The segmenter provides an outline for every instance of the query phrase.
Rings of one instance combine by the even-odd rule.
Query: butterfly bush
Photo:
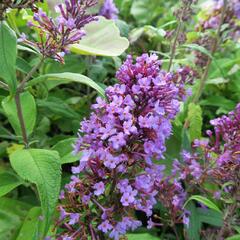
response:
[[[172,74],[161,69],[161,63],[156,55],[144,54],[135,61],[130,55],[115,76],[120,82],[106,89],[106,99],[100,98],[92,106],[93,111],[89,118],[82,122],[74,149],[75,153],[82,153],[79,165],[72,168],[73,175],[61,195],[62,203],[59,209],[60,217],[58,224],[63,230],[58,239],[74,239],[80,236],[83,240],[90,236],[94,239],[106,239],[107,235],[110,239],[118,239],[128,231],[137,229],[142,223],[134,217],[135,210],[143,211],[149,218],[149,227],[154,225],[150,218],[159,193],[159,186],[164,174],[164,165],[155,164],[153,160],[163,159],[163,154],[166,149],[165,142],[171,134],[171,122],[179,111],[180,103],[186,96],[185,84],[192,81],[192,73],[188,67],[181,68]]]
[[[198,32],[198,38],[193,42],[203,47],[209,51],[213,54],[218,49],[221,42],[227,42],[227,40],[231,40],[235,42],[239,41],[240,37],[240,4],[239,0],[228,0],[224,5],[224,0],[210,0],[212,1],[207,1],[202,5],[202,9],[198,16],[198,23],[195,30]],[[209,59],[207,55],[199,51],[194,51],[195,58],[194,61],[198,67],[203,68],[208,64]],[[215,34],[212,33],[215,32]]]
[[[240,104],[238,104],[235,110],[231,112],[226,116],[225,115],[220,118],[215,119],[210,122],[214,130],[213,131],[209,130],[207,132],[208,138],[201,140],[194,140],[191,151],[182,151],[180,160],[174,160],[172,167],[172,174],[164,176],[158,185],[158,201],[167,209],[169,218],[172,224],[183,222],[189,228],[189,220],[190,212],[186,210],[184,205],[188,198],[195,194],[206,195],[219,200],[232,199],[231,201],[239,202],[240,196],[240,174],[239,176],[240,168]],[[216,186],[211,190],[206,188],[206,183]],[[224,226],[229,224],[227,214],[225,218],[226,222]],[[158,226],[151,221],[152,226]],[[233,213],[228,217],[233,217],[234,213]],[[206,208],[206,206],[201,207]]]
[[[207,131],[208,139],[202,140],[195,140],[193,146],[194,153],[183,152],[184,165],[180,164],[181,163],[176,160],[174,168],[176,172],[180,170],[181,173],[179,177],[184,180],[191,175],[193,180],[200,183],[205,181],[206,176],[212,179],[220,185],[229,181],[237,183],[240,179],[237,173],[240,168],[240,104],[239,103],[234,111],[230,112],[226,117],[225,115],[220,118],[215,119],[210,122],[214,129],[214,131],[209,130]]]
[[[239,199],[240,185],[240,174],[239,176],[240,167],[240,104],[238,104],[235,110],[231,112],[226,116],[225,115],[220,118],[215,119],[210,122],[214,130],[213,131],[209,130],[207,132],[208,138],[203,140],[195,140],[193,144],[192,152],[184,151],[182,153],[182,161],[175,160],[173,164],[172,178],[175,181],[186,182],[188,188],[188,192],[183,193],[184,191],[177,194],[175,198],[180,202],[184,195],[186,201],[186,195],[190,195],[203,190],[202,194],[206,194],[204,183],[210,183],[215,185],[220,190],[211,192],[207,191],[211,196],[217,199],[220,199],[222,195],[235,199]],[[227,187],[221,188],[227,183],[229,183]]]
[[[119,11],[115,4],[113,0],[105,0],[103,5],[100,10],[99,14],[107,18],[107,19],[111,19],[116,20],[118,17]]]
[[[50,17],[43,11],[39,9],[34,13],[33,20],[28,23],[29,26],[38,29],[39,33],[39,42],[32,41],[28,40],[24,34],[21,37],[20,41],[22,41],[25,43],[38,49],[44,58],[47,57],[53,58],[58,61],[62,63],[64,62],[63,56],[68,52],[69,45],[76,43],[86,34],[83,28],[85,25],[93,21],[97,20],[97,17],[88,14],[87,11],[96,4],[97,4],[97,0],[66,0],[65,3],[56,6],[56,10],[60,15],[55,19]]]
[[[212,1],[207,1],[203,6],[204,11],[203,9],[201,16],[200,14],[199,24],[197,28],[201,31],[205,31],[209,29],[218,29],[219,26],[221,21],[221,13],[223,8],[224,0],[210,0]],[[240,4],[239,0],[228,0],[227,2],[226,13],[223,20],[223,24],[226,24],[227,29],[230,31],[230,35],[233,39],[238,41],[238,40],[240,36],[240,24],[239,26],[240,18]]]

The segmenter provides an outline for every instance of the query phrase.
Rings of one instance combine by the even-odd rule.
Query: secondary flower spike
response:
[[[61,193],[62,204],[59,211],[66,217],[60,219],[58,225],[63,226],[63,233],[56,238],[61,240],[65,237],[72,239],[79,236],[87,238],[97,239],[107,237],[117,240],[128,231],[138,228],[142,224],[134,217],[134,211],[139,210],[143,212],[150,218],[152,214],[153,207],[157,202],[156,198],[159,193],[159,185],[163,177],[164,166],[153,164],[152,159],[162,159],[165,148],[165,142],[171,134],[171,120],[174,119],[179,110],[180,101],[186,97],[185,83],[192,80],[192,75],[189,68],[180,68],[174,74],[161,70],[161,63],[156,55],[143,54],[134,61],[130,55],[116,74],[119,83],[106,89],[106,99],[98,98],[96,103],[92,105],[93,112],[88,119],[82,122],[78,138],[76,142],[74,152],[77,153],[81,151],[83,155],[78,166],[71,168],[74,174],[70,183],[66,185],[65,194]],[[77,224],[69,224],[76,221],[71,216],[76,213],[80,214]]]
[[[221,21],[221,14],[223,10],[224,2],[224,0],[211,0],[205,2],[202,7],[202,11],[199,18],[199,23],[197,27],[197,30],[204,32],[208,29],[218,29],[219,25]],[[228,34],[233,40],[238,41],[240,38],[240,28],[239,24],[240,16],[240,1],[238,0],[230,0],[226,1],[226,12],[223,19],[223,24],[226,24],[225,31],[228,30],[229,34]]]
[[[33,19],[34,21],[29,22],[28,25],[39,30],[39,34],[40,42],[34,42],[27,39],[24,34],[19,40],[34,47],[38,49],[43,56],[53,58],[58,61],[63,63],[64,61],[63,57],[68,51],[69,45],[76,43],[85,35],[83,28],[85,25],[93,21],[97,20],[97,17],[88,14],[87,11],[96,4],[97,4],[97,0],[66,0],[65,3],[56,6],[56,11],[60,15],[55,19],[51,18],[44,12],[40,9],[34,14]]]
[[[174,213],[177,209],[179,213],[184,211],[183,204],[187,199],[187,192],[178,184],[181,182],[187,182],[189,188],[195,189],[197,185],[202,187],[206,183],[214,184],[216,188],[213,192],[209,191],[215,199],[221,199],[221,194],[231,198],[239,196],[240,176],[239,174],[240,168],[240,104],[238,104],[235,110],[226,115],[210,121],[210,123],[214,129],[214,131],[207,130],[208,139],[204,140],[195,140],[193,144],[192,154],[183,150],[182,155],[182,161],[175,160],[173,164],[172,176],[170,182],[179,183],[174,185],[175,192],[173,198],[171,195],[173,191],[171,186],[171,191],[166,192],[166,186],[162,185],[162,195],[160,194],[161,203]],[[174,209],[169,202],[171,197],[173,199]],[[227,183],[231,183],[231,186],[222,187]],[[176,214],[171,214],[172,216],[176,216]],[[206,192],[201,193],[206,195]],[[220,190],[215,192],[216,189]],[[177,192],[176,189],[180,189]]]
[[[116,6],[113,0],[105,0],[103,5],[100,10],[99,14],[107,18],[108,19],[112,19],[114,20],[118,18],[119,11]]]

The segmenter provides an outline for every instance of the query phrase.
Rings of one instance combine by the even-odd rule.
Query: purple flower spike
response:
[[[39,32],[40,42],[34,42],[27,40],[25,36],[21,36],[20,41],[25,43],[38,49],[44,58],[48,57],[54,59],[59,62],[64,63],[63,57],[68,51],[69,45],[76,43],[84,37],[85,33],[82,28],[87,24],[93,21],[97,20],[97,17],[87,14],[88,9],[97,4],[97,0],[66,0],[64,4],[60,4],[56,7],[56,11],[61,15],[56,18],[57,19],[53,19],[40,9],[34,13],[34,21],[37,23],[30,22],[27,26],[37,28]]]
[[[186,97],[185,82],[192,82],[192,71],[188,68],[183,68],[175,73],[171,73],[161,70],[161,63],[156,55],[143,54],[134,61],[130,55],[115,76],[120,82],[106,89],[106,99],[97,98],[96,103],[92,107],[93,111],[89,118],[82,122],[75,148],[74,153],[83,152],[83,156],[80,160],[80,165],[72,169],[75,177],[67,186],[64,201],[71,200],[64,206],[70,214],[81,212],[79,227],[73,229],[77,231],[87,222],[95,222],[96,226],[89,227],[88,235],[97,239],[99,235],[106,238],[118,239],[129,231],[137,228],[142,225],[133,214],[137,209],[150,217],[158,198],[162,191],[161,187],[164,182],[164,166],[153,163],[152,159],[161,160],[166,149],[165,143],[171,134],[172,127],[171,122],[179,111],[179,102]],[[180,183],[173,184],[174,195],[179,195],[176,205],[181,209],[186,197]],[[199,174],[194,165],[195,169],[194,174]]]
[[[105,0],[103,5],[101,9],[100,10],[99,14],[107,18],[107,19],[111,19],[116,20],[118,18],[118,14],[119,12],[113,0]]]

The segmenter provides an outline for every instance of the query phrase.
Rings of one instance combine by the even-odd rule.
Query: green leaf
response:
[[[17,49],[19,50],[26,51],[30,53],[33,53],[37,55],[41,55],[40,52],[37,51],[39,50],[28,47],[20,45],[17,45]]]
[[[139,27],[141,28],[136,28],[131,31],[129,35],[129,39],[131,44],[135,42],[141,37],[144,32],[144,27]]]
[[[224,75],[224,73],[222,69],[219,65],[217,61],[216,62],[216,58],[212,55],[212,53],[202,46],[201,46],[197,44],[185,44],[180,46],[183,48],[189,48],[193,50],[198,51],[204,54],[210,58],[213,62],[215,66],[222,75],[223,77]],[[211,76],[210,78],[212,78]]]
[[[226,238],[226,240],[239,240],[240,238],[240,234],[239,234]]]
[[[200,236],[201,224],[199,217],[198,219],[198,214],[197,209],[194,203],[193,202],[189,202],[189,203],[186,207],[187,210],[190,211],[190,217],[189,226],[185,226],[185,228],[188,238],[186,239],[193,240],[200,240]]]
[[[50,60],[44,64],[44,74],[57,73],[59,74],[60,73],[68,72],[82,74],[87,70],[87,62],[85,58],[87,57],[83,56],[82,56],[70,54],[64,57],[64,64],[62,64],[58,62]]]
[[[237,232],[238,233],[240,234],[240,226],[234,226],[234,228]]]
[[[23,117],[25,124],[26,130],[28,135],[30,135],[33,131],[35,125],[37,112],[36,109],[36,105],[34,97],[28,92],[25,92],[20,95],[20,100],[22,108],[23,113]],[[18,117],[16,106],[15,99],[10,97],[8,97],[4,99],[3,98],[2,105],[5,113],[11,125],[15,131],[16,135],[21,136],[22,132],[21,133],[21,128]]]
[[[198,195],[194,195],[192,196],[188,199],[184,205],[185,207],[190,201],[195,200],[203,204],[209,208],[216,211],[220,213],[222,213],[220,209],[219,209],[217,205],[216,205],[210,200],[202,196]]]
[[[236,56],[233,59],[225,57],[226,58],[217,59],[215,60],[215,64],[213,65],[211,65],[209,73],[209,79],[216,78],[218,78],[220,74],[225,75],[223,76],[230,75],[231,75],[231,70],[235,70],[233,69],[232,69],[236,63],[239,63],[240,59],[240,58]]]
[[[17,70],[18,70],[26,74],[26,73],[30,72],[32,68],[30,64],[26,61],[23,59],[19,57],[17,59],[16,66]]]
[[[193,32],[188,32],[186,35],[188,44],[189,43],[191,43],[195,41],[200,37],[200,33],[199,32],[191,31]]]
[[[223,226],[223,214],[211,209],[197,208],[198,216],[201,222],[209,224],[215,226],[219,227]]]
[[[42,222],[40,221],[41,209],[40,207],[33,207],[28,213],[28,214],[25,219],[20,231],[16,240],[38,240],[39,238],[39,229]]]
[[[202,111],[200,106],[196,104],[192,103],[190,103],[188,107],[188,114],[189,128],[189,132],[190,140],[191,142],[195,140],[195,139],[199,139],[201,138],[202,126],[203,121],[202,116]]]
[[[10,155],[10,161],[13,168],[22,178],[32,183],[36,184],[41,201],[41,205],[45,223],[44,233],[45,235],[50,225],[51,218],[55,208],[59,194],[60,189],[61,175],[61,167],[59,155],[56,151],[45,150],[39,149],[30,149],[28,150],[21,150],[17,151]]]
[[[17,84],[15,67],[17,54],[17,40],[15,32],[4,22],[0,21],[0,78],[4,79],[8,85],[11,93],[15,93]]]
[[[23,183],[15,174],[8,172],[2,172],[4,173],[0,173],[0,197],[4,196],[6,194]]]
[[[135,233],[137,234],[131,233],[133,234],[127,234],[127,239],[130,240],[160,240],[160,238],[150,234],[146,233]]]
[[[222,77],[217,77],[219,78],[209,79],[206,81],[206,84],[211,84],[215,85],[224,84],[229,82],[229,79],[226,79]]]
[[[148,23],[151,23],[152,20],[160,15],[162,10],[161,4],[159,4],[159,0],[144,0],[138,1],[140,0],[134,0],[132,5],[131,8],[131,15],[136,19],[139,24],[140,25],[144,25]]]
[[[73,155],[73,144],[75,143],[76,139],[77,138],[68,138],[70,139],[65,139],[59,142],[51,148],[54,150],[58,152],[60,156],[60,158],[61,164],[70,163],[72,163],[78,161],[81,157],[81,153],[76,155]]]
[[[79,54],[85,55],[108,56],[119,56],[128,48],[129,44],[128,40],[125,38],[120,36],[120,32],[118,28],[115,24],[113,20],[108,20],[103,17],[99,17],[98,21],[87,24],[84,28],[85,32],[86,32],[86,36],[82,38],[78,44],[73,44],[70,48],[72,52]]]
[[[182,149],[189,151],[191,151],[191,145],[190,138],[188,132],[186,128],[182,128]]]
[[[128,37],[129,29],[129,25],[124,21],[118,19],[114,21],[116,22],[115,23],[119,29],[122,36],[124,37]]]
[[[95,82],[91,79],[85,76],[80,74],[74,73],[64,72],[66,73],[54,74],[49,74],[43,75],[32,80],[28,83],[28,86],[33,86],[39,83],[44,82],[55,82],[55,86],[62,84],[66,84],[71,82],[75,82],[87,85],[91,87],[97,91],[103,96],[105,96],[105,94],[104,90],[99,84]]]
[[[30,205],[26,204],[23,202],[19,201],[9,198],[2,197],[0,200],[0,239],[3,240],[16,240],[18,232],[27,213],[31,207]]]
[[[200,105],[205,106],[209,106],[220,107],[226,110],[226,111],[230,111],[235,108],[235,102],[231,100],[226,98],[223,96],[210,96],[205,99],[201,101],[200,100]]]
[[[213,59],[213,57],[209,51],[205,48],[204,47],[197,44],[185,44],[180,46],[184,48],[189,48],[193,50],[198,51],[206,55],[210,58]]]
[[[70,108],[68,104],[67,104],[61,99],[53,97],[50,97],[46,100],[37,100],[37,105],[39,108],[43,108],[47,110],[50,114],[54,114],[59,117],[62,117],[70,119],[79,119],[79,114],[71,108]]]

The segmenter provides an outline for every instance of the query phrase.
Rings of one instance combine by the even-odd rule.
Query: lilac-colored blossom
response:
[[[111,19],[116,20],[118,18],[118,14],[119,12],[114,2],[114,0],[104,0],[104,3],[100,10],[99,14],[107,18],[107,19]]]
[[[95,189],[94,194],[97,196],[102,195],[104,193],[105,189],[104,183],[102,181],[97,183],[92,187]]]
[[[81,219],[83,226],[85,221],[91,220],[97,223],[97,229],[93,226],[95,231],[101,231],[111,238],[118,239],[128,231],[133,230],[140,226],[141,222],[137,221],[132,213],[136,210],[144,212],[147,216],[151,216],[158,197],[162,190],[161,186],[164,176],[164,166],[153,163],[152,159],[158,160],[163,159],[163,155],[166,149],[165,142],[171,135],[172,129],[171,122],[179,111],[180,102],[186,97],[185,82],[191,83],[193,75],[189,68],[184,68],[173,73],[169,73],[161,69],[161,63],[156,55],[143,54],[134,61],[132,57],[128,57],[115,76],[120,82],[106,89],[106,100],[97,99],[97,103],[93,105],[93,111],[88,119],[84,120],[81,125],[75,147],[74,153],[83,152],[83,156],[80,160],[80,165],[72,169],[79,181],[73,180],[66,186],[65,199],[72,199],[66,207],[68,213],[76,213],[81,212]],[[89,206],[94,206],[96,212],[89,210]],[[183,195],[182,190],[176,185],[177,191]]]
[[[224,2],[223,0],[210,0],[205,2],[207,4],[203,4],[202,8],[203,10],[201,14],[199,14],[200,18],[199,19],[199,23],[197,26],[197,30],[204,32],[209,29],[218,29],[219,26],[221,22],[221,15],[223,10]],[[240,4],[239,0],[229,0],[227,1],[226,2],[226,7],[225,14],[223,17],[223,23],[226,27],[225,28],[226,32],[230,32],[227,34],[234,40],[238,41],[239,40],[239,36],[240,35],[236,34],[240,29],[239,22],[238,24],[240,17]]]
[[[76,224],[79,220],[80,216],[80,214],[76,213],[72,213],[68,216],[70,217],[69,224],[72,225]]]
[[[19,40],[25,43],[36,48],[37,48],[44,58],[48,57],[53,58],[57,61],[63,63],[64,61],[63,57],[68,51],[69,45],[76,43],[84,37],[86,32],[82,29],[85,25],[93,21],[97,20],[97,18],[87,13],[88,9],[97,4],[97,0],[66,0],[65,3],[62,3],[56,6],[56,10],[59,15],[56,19],[47,16],[47,14],[40,9],[35,12],[33,18],[34,22],[29,22],[28,26],[32,28],[36,28],[39,33],[40,42],[34,42],[27,39],[26,40],[26,36],[22,36]]]
[[[113,229],[113,227],[110,223],[109,220],[105,220],[105,221],[101,223],[98,227],[98,229],[104,233],[106,233]]]

